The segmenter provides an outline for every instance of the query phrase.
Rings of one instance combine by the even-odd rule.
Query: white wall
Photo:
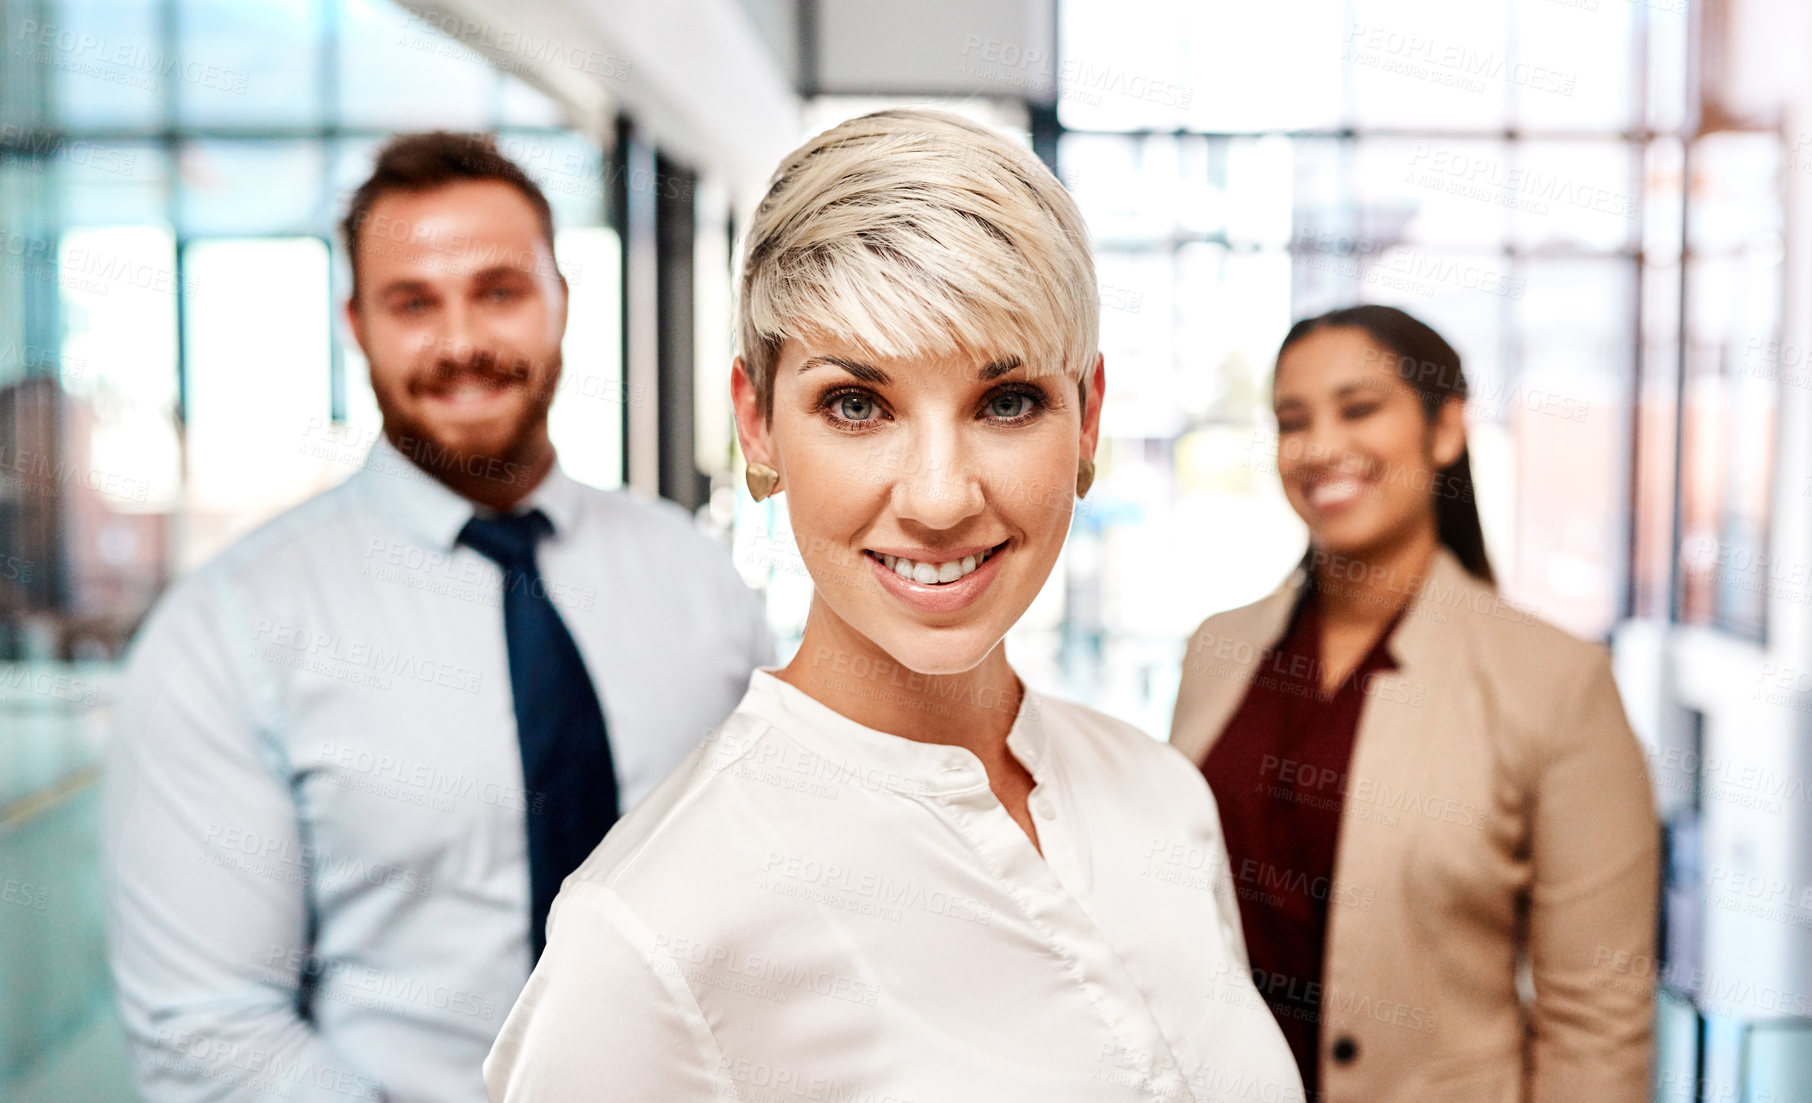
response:
[[[414,10],[441,16],[436,25],[448,30],[447,15],[461,20],[455,37],[568,104],[579,128],[606,137],[619,107],[631,113],[663,150],[707,176],[721,180],[739,198],[752,195],[765,182],[780,156],[797,144],[800,104],[781,65],[738,0],[405,0]]]
[[[818,0],[817,90],[833,94],[897,93],[902,95],[1020,97],[1039,102],[1054,102],[1055,8],[1054,0],[901,0],[887,4],[866,0]]]

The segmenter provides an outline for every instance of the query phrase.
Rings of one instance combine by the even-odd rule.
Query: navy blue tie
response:
[[[504,568],[503,613],[512,692],[526,792],[531,898],[530,933],[533,958],[537,960],[545,946],[547,914],[565,876],[578,867],[602,839],[619,814],[616,780],[600,699],[576,645],[547,592],[536,563],[536,544],[553,527],[544,513],[536,510],[489,519],[474,517],[464,527],[458,539]]]

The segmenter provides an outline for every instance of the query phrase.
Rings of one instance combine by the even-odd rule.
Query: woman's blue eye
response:
[[[840,417],[850,421],[868,421],[875,415],[875,403],[869,398],[859,395],[845,395],[837,399],[835,408]]]

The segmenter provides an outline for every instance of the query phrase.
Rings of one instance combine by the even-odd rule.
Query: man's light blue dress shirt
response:
[[[537,798],[523,789],[502,620],[500,569],[455,538],[475,508],[380,439],[355,477],[267,523],[169,590],[134,644],[109,755],[105,827],[113,968],[141,1088],[150,1101],[383,1099],[470,1103],[485,1099],[480,1066],[530,971],[525,807]],[[554,527],[539,549],[540,572],[601,693],[625,810],[635,804],[736,707],[754,667],[774,661],[760,606],[721,548],[676,507],[579,485],[556,467],[520,507],[544,509]]]

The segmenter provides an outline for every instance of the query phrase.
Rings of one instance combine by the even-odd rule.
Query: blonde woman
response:
[[[893,1099],[927,1101],[1300,1099],[1289,1050],[1250,982],[1212,797],[1183,756],[1122,723],[1024,687],[1001,642],[1046,581],[1065,538],[1075,497],[1089,488],[1103,386],[1092,262],[1079,212],[1048,170],[1021,146],[950,114],[902,109],[863,116],[817,136],[783,161],[753,219],[745,247],[733,396],[753,494],[783,493],[815,590],[800,650],[785,668],[757,671],[738,711],[568,879],[552,913],[548,948],[485,1066],[493,1100]]]
[[[1605,652],[1503,602],[1495,591],[1473,493],[1463,409],[1468,387],[1457,352],[1432,329],[1398,309],[1367,304],[1300,321],[1282,342],[1273,384],[1282,489],[1309,530],[1310,552],[1285,586],[1257,603],[1209,618],[1190,642],[1171,739],[1200,765],[1219,800],[1256,981],[1290,1042],[1311,1095],[1335,1103],[1639,1103],[1648,1098],[1652,985],[1627,962],[1653,960],[1660,836],[1642,754],[1626,721]]]

